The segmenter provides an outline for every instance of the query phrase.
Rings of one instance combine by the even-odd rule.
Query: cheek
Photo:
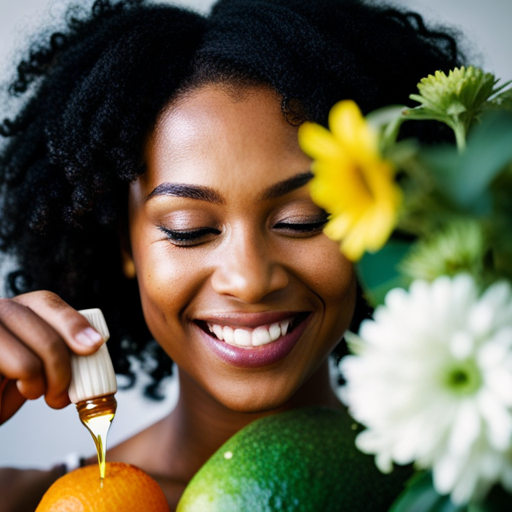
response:
[[[353,264],[341,254],[338,243],[334,242],[321,234],[320,240],[314,247],[306,248],[297,254],[297,268],[300,268],[301,278],[322,303],[324,312],[324,330],[330,331],[330,336],[334,336],[337,342],[348,327],[354,313],[356,298],[356,277]]]
[[[138,276],[139,288],[142,307],[148,329],[167,355],[179,366],[183,368],[189,368],[198,360],[197,347],[189,343],[191,338],[191,325],[185,320],[185,313],[187,306],[193,299],[204,281],[200,271],[201,265],[197,258],[182,258],[173,253],[178,251],[162,249],[153,249],[145,251],[141,260],[141,272]]]
[[[353,264],[341,254],[338,243],[329,239],[324,235],[320,235],[315,242],[291,251],[287,251],[288,256],[291,260],[293,266],[301,276],[301,280],[307,283],[319,296],[326,303],[337,302],[346,300],[353,290],[352,289],[355,285],[355,274]]]
[[[184,257],[185,251],[173,247],[165,241],[154,241],[144,240],[144,236],[135,236],[132,242],[133,252],[142,306],[147,325],[153,336],[166,348],[164,343],[171,331],[176,340],[180,339],[181,327],[177,320],[181,319],[181,313],[200,287],[205,277],[197,270],[203,268],[200,261],[188,254]]]

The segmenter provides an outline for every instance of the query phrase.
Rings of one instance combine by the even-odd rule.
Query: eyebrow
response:
[[[217,192],[210,188],[204,186],[165,182],[159,185],[147,196],[146,201],[156,196],[171,196],[187,198],[205,201],[213,203],[223,204],[224,200]]]
[[[309,171],[307,172],[301,173],[271,186],[261,194],[260,199],[262,201],[279,198],[307,184],[313,177],[313,173]]]
[[[224,200],[221,195],[211,188],[204,186],[165,182],[159,185],[147,196],[146,201],[157,196],[169,196],[180,197],[199,200],[220,204],[224,204]],[[259,200],[264,201],[281,197],[307,184],[313,177],[312,173],[309,171],[294,176],[271,186],[260,195]]]

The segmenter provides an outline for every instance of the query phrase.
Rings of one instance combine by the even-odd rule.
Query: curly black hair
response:
[[[330,107],[339,99],[353,98],[365,113],[390,103],[405,104],[421,78],[439,69],[446,72],[464,60],[450,31],[428,30],[419,14],[404,12],[379,4],[353,0],[219,0],[206,17],[186,9],[139,0],[96,0],[89,11],[71,7],[66,18],[66,29],[36,43],[25,60],[18,65],[16,78],[10,85],[10,95],[22,97],[22,106],[14,118],[2,121],[0,134],[7,139],[0,153],[0,250],[16,259],[17,269],[7,276],[7,295],[42,289],[54,291],[75,308],[100,307],[105,313],[113,336],[109,345],[118,373],[130,376],[130,355],[144,360],[149,352],[159,364],[147,366],[153,380],[148,393],[156,397],[160,380],[171,373],[172,363],[153,341],[144,321],[136,282],[123,276],[119,240],[125,228],[128,184],[144,173],[143,145],[164,106],[182,93],[206,83],[228,83],[244,87],[257,84],[274,88],[282,99],[282,113],[291,124],[309,120],[325,124]],[[428,127],[417,125],[420,137],[432,137]],[[367,314],[363,307],[358,313],[356,321]]]

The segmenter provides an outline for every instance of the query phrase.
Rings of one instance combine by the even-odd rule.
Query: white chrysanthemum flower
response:
[[[392,470],[392,463],[407,464],[415,461],[419,468],[432,468],[436,490],[441,494],[451,493],[452,501],[457,504],[482,499],[493,484],[499,482],[508,490],[512,492],[512,287],[506,282],[495,283],[479,296],[476,284],[469,275],[462,274],[452,278],[443,276],[430,283],[415,280],[409,291],[395,289],[388,293],[384,306],[377,308],[373,320],[363,322],[359,337],[351,334],[349,341],[358,354],[345,357],[340,367],[348,383],[343,390],[343,397],[355,419],[368,428],[357,437],[357,445],[363,452],[375,454],[378,467],[385,472]]]

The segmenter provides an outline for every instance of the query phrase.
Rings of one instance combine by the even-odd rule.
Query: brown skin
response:
[[[0,299],[0,375],[2,376],[0,402],[0,424],[8,419],[28,400],[36,399],[44,395],[45,399],[49,406],[59,410],[70,403],[67,393],[71,377],[69,351],[84,355],[92,353],[102,344],[102,338],[89,324],[85,318],[54,294],[46,291],[39,291],[19,296],[13,299]]]
[[[156,424],[109,451],[108,458],[135,464],[159,480],[173,509],[188,481],[221,444],[249,422],[266,415],[311,404],[341,407],[329,383],[327,358],[350,323],[355,303],[355,278],[352,266],[340,253],[337,244],[323,235],[321,227],[298,231],[293,225],[316,223],[323,213],[310,201],[307,184],[273,198],[261,199],[272,186],[309,170],[310,163],[297,144],[297,128],[288,124],[281,113],[279,97],[272,91],[261,87],[235,91],[225,86],[207,85],[182,97],[164,111],[146,145],[147,173],[131,185],[129,196],[130,247],[124,254],[125,262],[134,263],[146,322],[156,340],[179,367],[180,397],[174,412]],[[232,325],[232,314],[243,324],[247,315],[268,312],[309,312],[310,321],[294,348],[286,357],[268,366],[248,369],[227,363],[207,348],[198,321],[216,319],[220,325]],[[69,364],[62,347],[82,353],[96,349],[77,345],[70,334],[80,322],[71,308],[59,305],[68,317],[57,317],[40,294],[29,298],[35,305],[37,320],[54,338],[52,352],[64,362],[59,374],[46,348],[37,348],[30,372],[26,368],[9,378],[22,380],[23,399],[44,395],[53,407],[68,403],[63,394],[69,382]],[[148,195],[163,182],[209,188],[220,198],[218,202],[172,195]],[[185,244],[164,234],[160,227],[175,231],[207,230]],[[11,343],[3,342],[3,352],[22,352],[19,346],[32,348],[28,331]]]

